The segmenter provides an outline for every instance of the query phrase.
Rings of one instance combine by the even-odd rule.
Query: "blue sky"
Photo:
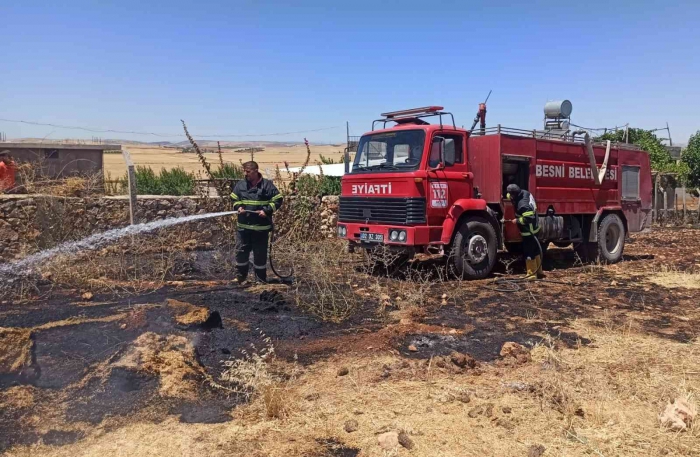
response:
[[[256,135],[334,127],[325,131],[256,138],[286,141],[342,142],[345,136],[345,121],[349,121],[352,134],[362,134],[383,111],[438,104],[455,113],[458,124],[470,125],[479,102],[493,89],[488,106],[487,124],[539,129],[546,100],[567,98],[573,102],[572,122],[594,128],[624,124],[646,128],[661,127],[668,121],[675,141],[684,143],[700,126],[700,59],[699,2],[638,1],[634,2],[572,2],[362,1],[340,2],[318,1],[189,1],[41,2],[0,0],[0,118],[109,129],[181,134],[179,119],[185,119],[195,135],[255,135],[227,140],[255,139]],[[92,133],[0,122],[0,130],[12,137],[91,138]],[[181,140],[178,136],[160,137],[106,133],[93,135],[146,141]]]

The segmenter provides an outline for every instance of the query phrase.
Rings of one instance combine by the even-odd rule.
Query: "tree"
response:
[[[627,132],[628,138],[628,142],[636,145],[650,154],[650,158],[651,166],[654,171],[678,172],[675,162],[669,153],[658,138],[653,132],[641,129],[629,128]],[[609,132],[599,137],[595,138],[596,141],[603,141],[607,140],[622,143],[624,138],[625,133],[624,129],[612,132]]]
[[[687,179],[686,183],[690,187],[700,188],[700,131],[697,132],[689,138],[688,144],[682,155],[682,162],[687,168]]]

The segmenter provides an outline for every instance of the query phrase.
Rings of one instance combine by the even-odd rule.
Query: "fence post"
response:
[[[683,218],[683,222],[685,225],[686,221],[686,190],[685,183],[682,188],[682,194],[683,192],[682,200]]]
[[[126,163],[127,171],[129,195],[130,223],[132,225],[137,224],[137,220],[135,213],[137,206],[137,200],[136,177],[133,163],[130,156],[128,149],[122,147],[122,154]]]
[[[654,206],[653,210],[654,214],[654,222],[658,222],[659,217],[658,204],[658,197],[659,189],[658,189],[660,181],[661,176],[659,172],[657,172],[655,181],[654,190]]]

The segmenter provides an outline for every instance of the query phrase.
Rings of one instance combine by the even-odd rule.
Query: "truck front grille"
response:
[[[354,197],[341,197],[339,201],[339,221],[344,222],[379,223],[395,225],[407,225],[424,224],[426,220],[426,199],[422,197],[394,198]]]

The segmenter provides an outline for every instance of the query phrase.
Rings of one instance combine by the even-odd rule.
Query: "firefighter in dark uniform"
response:
[[[507,197],[512,203],[515,211],[516,219],[513,220],[517,225],[523,240],[523,252],[525,259],[527,274],[526,279],[544,278],[544,274],[542,270],[542,250],[536,235],[540,229],[538,225],[537,205],[532,194],[525,190],[521,190],[518,185],[514,184],[507,185]]]
[[[234,208],[238,213],[238,236],[236,250],[236,275],[235,282],[242,283],[247,280],[249,268],[249,257],[252,249],[254,258],[253,265],[256,278],[263,282],[267,281],[266,272],[269,234],[272,228],[272,214],[282,206],[283,198],[271,180],[263,178],[258,169],[258,163],[251,161],[243,164],[245,179],[238,182],[234,187],[231,197],[234,201]]]

